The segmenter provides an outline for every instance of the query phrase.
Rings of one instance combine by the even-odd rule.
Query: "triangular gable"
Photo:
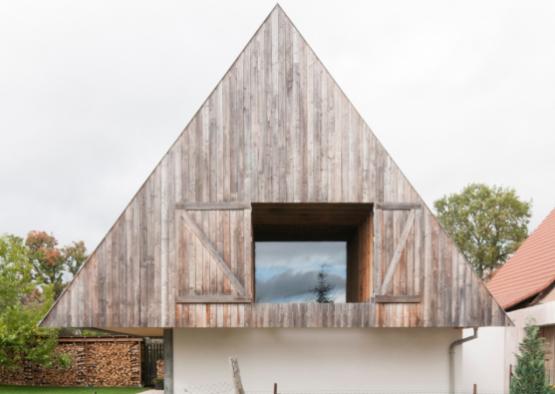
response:
[[[117,327],[290,327],[315,326],[354,327],[449,327],[503,325],[508,322],[505,315],[365,122],[280,7],[276,6],[138,192],[43,321],[44,326]],[[369,302],[329,306],[307,304],[272,307],[251,303],[253,275],[250,203],[369,203],[374,205],[374,263],[372,278],[373,297]],[[198,303],[180,303],[182,295],[198,296]]]

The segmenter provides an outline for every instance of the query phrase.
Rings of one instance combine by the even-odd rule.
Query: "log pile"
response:
[[[104,338],[61,338],[55,351],[69,355],[71,359],[71,364],[69,368],[56,367],[52,368],[44,368],[26,363],[17,370],[11,371],[0,369],[0,384],[29,385],[117,387],[141,386],[141,351],[142,339],[136,338]]]
[[[164,377],[165,364],[163,359],[160,359],[156,360],[156,377],[159,379],[163,379]]]
[[[26,364],[26,370],[30,372],[26,373],[25,381],[35,385],[50,385],[59,386],[80,385],[85,381],[85,371],[82,369],[85,361],[85,343],[59,343],[55,352],[67,354],[71,359],[71,364],[69,368],[56,367],[50,368],[42,368],[35,365]]]

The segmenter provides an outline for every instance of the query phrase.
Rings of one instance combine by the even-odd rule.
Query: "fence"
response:
[[[147,340],[144,345],[143,359],[142,363],[143,367],[143,382],[144,386],[151,386],[155,385],[155,380],[163,378],[163,369],[164,347],[162,340]]]
[[[467,390],[457,390],[453,393],[451,393],[447,390],[428,390],[420,388],[412,389],[401,388],[397,389],[385,388],[352,389],[332,390],[303,390],[287,389],[283,390],[279,388],[279,385],[274,385],[265,390],[264,389],[250,390],[245,390],[243,394],[503,394],[503,392],[483,391],[478,390],[477,386],[471,387]],[[221,382],[213,382],[201,385],[191,385],[181,390],[176,392],[176,394],[236,394],[233,383]]]
[[[391,387],[376,387],[368,389],[341,389],[325,390],[289,389],[283,390],[278,388],[278,383],[273,383],[273,387],[266,390],[245,390],[242,382],[238,359],[235,357],[229,357],[232,379],[228,382],[211,382],[207,384],[197,385],[189,385],[185,388],[180,390],[185,394],[505,394],[501,392],[483,391],[479,392],[476,384],[467,390],[459,390],[451,391],[442,389],[440,390],[418,388],[414,389],[400,388],[394,389],[395,382],[392,382]],[[541,393],[528,393],[531,394],[543,394]]]

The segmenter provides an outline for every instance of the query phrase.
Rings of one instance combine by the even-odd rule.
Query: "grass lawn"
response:
[[[144,388],[97,388],[75,387],[47,387],[25,386],[12,386],[0,385],[0,393],[5,394],[36,394],[40,393],[49,394],[119,394],[133,394],[142,392],[148,390]]]

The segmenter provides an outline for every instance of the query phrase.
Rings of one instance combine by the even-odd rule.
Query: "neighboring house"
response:
[[[494,329],[482,330],[483,334],[479,340],[464,345],[463,363],[467,364],[469,373],[475,373],[474,378],[486,383],[488,388],[495,389],[502,387],[508,392],[511,371],[516,362],[515,355],[518,351],[518,346],[524,336],[524,327],[529,322],[539,325],[546,342],[546,370],[550,383],[555,384],[555,210],[553,210],[540,225],[523,243],[512,257],[495,274],[487,286],[494,297],[507,312],[515,326],[505,329]],[[484,370],[481,365],[488,365],[488,374],[481,377],[480,370]]]
[[[446,392],[462,385],[457,350],[463,327],[504,326],[511,323],[407,179],[280,7],[276,6],[89,258],[41,323],[48,327],[97,327],[137,335],[165,334],[166,392],[183,393],[187,387],[205,387],[230,379],[228,356],[238,356],[246,390],[270,390],[274,381],[283,389],[303,391],[361,389]],[[256,297],[256,243],[264,241],[337,241],[346,244],[346,303],[259,303]]]

